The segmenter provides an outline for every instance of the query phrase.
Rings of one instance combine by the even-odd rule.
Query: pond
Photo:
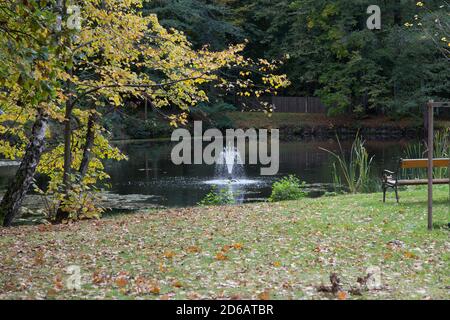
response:
[[[240,178],[238,183],[224,184],[218,180],[215,165],[175,165],[171,162],[170,155],[174,144],[169,141],[130,141],[119,142],[115,144],[129,156],[129,161],[106,163],[106,170],[111,176],[111,193],[122,195],[145,195],[149,196],[146,201],[152,204],[173,207],[193,206],[203,199],[215,184],[219,184],[218,188],[226,188],[232,191],[237,202],[248,202],[265,200],[270,196],[272,183],[284,175],[294,174],[310,185],[313,196],[315,190],[326,189],[332,182],[332,167],[334,160],[329,154],[319,149],[319,146],[339,153],[339,145],[333,140],[327,141],[310,141],[280,142],[280,169],[278,175],[268,177],[260,176],[260,167],[256,165],[245,165],[243,169],[245,176]],[[378,178],[381,174],[382,170],[387,168],[396,170],[399,158],[404,156],[404,150],[408,144],[417,143],[417,141],[395,140],[397,141],[367,141],[366,144],[369,154],[374,156],[373,174]],[[351,142],[341,142],[345,153],[349,153],[351,146]]]
[[[238,203],[258,201],[263,201],[269,197],[271,192],[271,186],[278,178],[291,174],[296,174],[302,180],[309,184],[310,195],[321,195],[325,190],[332,191],[332,167],[334,160],[328,153],[318,149],[322,147],[339,153],[339,145],[333,140],[325,141],[308,141],[280,142],[280,169],[277,176],[260,176],[260,167],[256,165],[245,165],[242,169],[244,176],[240,177],[239,181],[228,184],[219,179],[214,165],[173,165],[170,156],[174,143],[167,141],[121,141],[114,144],[130,157],[128,161],[106,162],[106,170],[111,176],[109,193],[113,203],[124,202],[139,203],[139,207],[154,206],[175,207],[194,206],[206,196],[216,184],[219,189],[231,190]],[[366,146],[370,155],[374,155],[373,175],[379,177],[384,168],[396,170],[398,161],[404,154],[405,147],[418,141],[400,140],[394,141],[367,141]],[[3,162],[0,168],[0,189],[5,189],[8,181],[13,177],[16,166],[6,166]],[[342,144],[345,153],[349,153],[352,143],[345,140]]]

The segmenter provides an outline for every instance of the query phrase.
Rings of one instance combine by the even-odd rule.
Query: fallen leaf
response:
[[[57,293],[58,292],[54,289],[49,289],[47,292],[47,296],[50,297],[52,297],[56,295]]]
[[[154,294],[156,295],[160,293],[160,288],[157,286],[155,286],[150,289],[150,293]]]
[[[337,274],[336,273],[332,273],[329,278],[330,280],[331,286],[321,285],[317,287],[316,288],[318,292],[331,293],[337,294],[338,292],[342,291],[341,289],[340,280]]]
[[[405,251],[404,254],[405,257],[409,259],[416,259],[417,257],[414,253],[407,251]]]
[[[388,260],[392,258],[393,255],[391,253],[387,253],[385,254],[384,255],[384,260]]]
[[[167,251],[164,253],[164,257],[168,259],[173,259],[171,258],[175,257],[175,253],[172,251]]]
[[[44,263],[44,253],[42,251],[38,251],[40,252],[37,252],[34,258],[34,264],[37,265],[43,265]]]
[[[258,299],[261,300],[270,300],[270,292],[267,290],[259,294],[258,295]]]
[[[197,253],[201,252],[200,248],[196,246],[190,246],[189,248],[188,246],[187,252],[192,253]]]
[[[41,232],[48,232],[52,230],[52,226],[51,225],[47,225],[43,224],[38,226],[38,231]]]
[[[281,264],[279,261],[275,261],[273,264],[273,266],[278,268],[279,266],[280,268]]]
[[[106,282],[106,276],[103,274],[98,272],[94,272],[92,278],[92,282],[95,284],[100,284]]]
[[[60,290],[64,288],[63,282],[60,276],[56,276],[54,280],[54,286],[56,290]]]
[[[346,300],[347,298],[347,294],[343,291],[339,291],[337,295],[338,299],[341,300]]]
[[[118,278],[117,278],[115,282],[118,287],[121,288],[125,287],[128,283],[128,280],[124,277],[120,277]]]
[[[220,252],[216,254],[216,259],[220,261],[223,261],[228,259],[228,257],[221,252]]]
[[[243,244],[239,243],[235,243],[234,245],[233,243],[233,248],[237,250],[242,250],[243,246]]]

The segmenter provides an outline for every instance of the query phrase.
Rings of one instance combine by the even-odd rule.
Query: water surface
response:
[[[245,176],[229,184],[217,176],[215,165],[174,165],[169,157],[174,144],[169,141],[126,141],[114,143],[129,157],[129,161],[113,162],[106,162],[106,171],[111,175],[110,186],[110,192],[119,195],[134,195],[130,199],[139,199],[139,195],[146,196],[142,198],[144,202],[153,205],[172,207],[193,206],[203,199],[208,192],[216,185],[220,188],[233,191],[238,202],[259,201],[263,200],[270,196],[272,182],[283,176],[294,174],[309,184],[329,184],[333,182],[332,175],[332,167],[334,160],[331,155],[319,149],[321,147],[340,153],[339,145],[333,140],[327,141],[312,141],[280,142],[280,170],[277,176],[269,177],[260,175],[260,165],[246,165],[243,169]],[[407,144],[418,143],[414,141],[396,140],[398,141],[367,141],[366,146],[370,155],[374,155],[373,170],[373,176],[379,177],[383,169],[397,170],[398,161],[403,155]],[[0,169],[0,189],[5,189],[8,182],[14,175],[16,167],[1,165]],[[351,142],[342,142],[342,146],[346,154],[350,152]]]
[[[256,165],[244,165],[245,180],[223,186],[223,180],[216,176],[215,166],[209,165],[174,165],[170,159],[171,148],[174,144],[168,141],[120,142],[116,145],[129,156],[129,161],[107,163],[106,170],[111,176],[111,184],[112,192],[120,194],[132,194],[155,195],[149,202],[170,207],[190,206],[195,205],[204,198],[214,185],[232,190],[236,195],[237,199],[242,202],[262,200],[270,195],[272,182],[281,177],[293,173],[309,184],[332,184],[332,166],[334,161],[333,157],[319,148],[324,148],[340,153],[339,145],[334,140],[322,141],[280,142],[280,170],[277,176],[271,177],[260,176],[260,167]],[[396,140],[398,141],[368,141],[366,144],[369,154],[374,156],[373,174],[378,177],[385,168],[396,170],[399,158],[404,155],[405,146],[416,141]],[[346,154],[350,152],[351,142],[342,142],[342,146]]]

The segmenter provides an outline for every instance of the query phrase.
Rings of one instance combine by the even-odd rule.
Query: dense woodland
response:
[[[168,0],[148,2],[145,9],[158,15],[163,25],[185,31],[191,41],[198,47],[208,44],[217,49],[248,39],[247,53],[251,56],[272,59],[288,58],[283,69],[292,83],[283,93],[290,96],[319,96],[328,107],[330,114],[354,113],[358,115],[381,113],[394,117],[417,114],[420,107],[427,99],[448,100],[450,91],[449,50],[449,4],[443,0],[421,2],[397,0],[387,1],[343,0],[281,0],[277,1],[265,0]],[[379,5],[382,13],[381,30],[370,30],[366,27],[367,7],[373,4]]]

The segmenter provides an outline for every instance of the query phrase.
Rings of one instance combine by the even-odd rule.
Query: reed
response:
[[[334,152],[324,148],[319,148],[322,150],[330,154],[336,160],[333,165],[333,179],[335,184],[339,183],[343,187],[347,188],[350,193],[355,193],[368,192],[372,191],[374,185],[374,181],[371,176],[371,167],[374,157],[370,157],[365,146],[365,142],[358,134],[352,144],[349,157],[347,157],[343,150],[341,143],[337,136],[337,141],[339,146],[340,154]]]

